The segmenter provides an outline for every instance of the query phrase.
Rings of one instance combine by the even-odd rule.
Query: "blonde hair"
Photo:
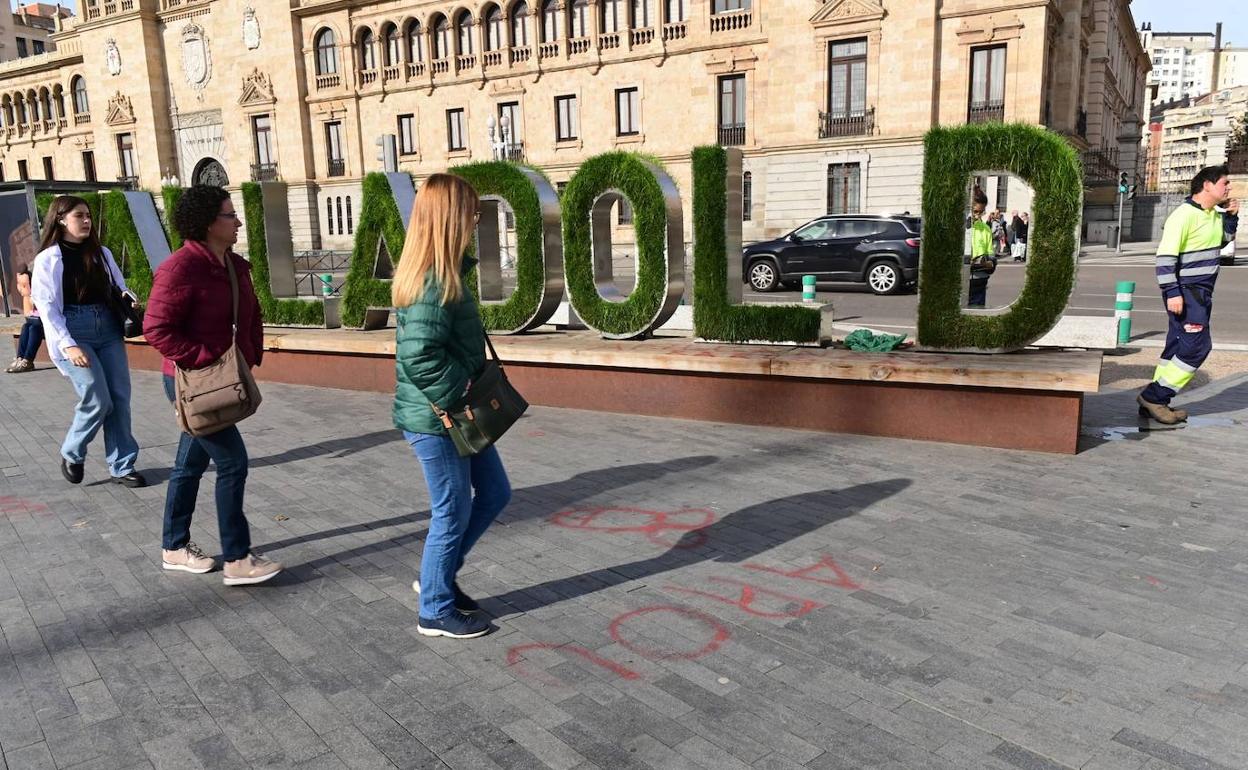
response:
[[[472,239],[478,212],[479,198],[474,188],[462,178],[447,174],[433,174],[421,186],[415,199],[406,236],[392,285],[392,299],[396,307],[405,307],[417,302],[431,280],[441,288],[441,304],[445,305],[460,300],[463,289],[460,273],[462,258]]]

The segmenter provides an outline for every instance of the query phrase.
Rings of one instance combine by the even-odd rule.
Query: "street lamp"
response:
[[[509,117],[505,114],[498,120],[491,114],[487,119],[487,127],[494,160],[507,160],[510,153],[511,141],[511,130]],[[498,141],[494,141],[497,132]]]

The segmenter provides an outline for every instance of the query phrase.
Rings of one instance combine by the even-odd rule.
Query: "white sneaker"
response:
[[[274,577],[282,571],[283,565],[277,562],[265,559],[256,553],[252,552],[242,559],[225,563],[223,571],[224,575],[223,580],[225,585],[248,585],[262,583]]]
[[[162,550],[162,565],[165,570],[189,572],[195,574],[203,574],[211,571],[217,566],[214,559],[205,555],[199,547],[192,542],[188,542],[183,548],[175,550]]]

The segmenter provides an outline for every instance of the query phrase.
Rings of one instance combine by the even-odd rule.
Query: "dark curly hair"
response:
[[[184,240],[205,241],[207,231],[221,211],[222,204],[231,198],[227,190],[220,187],[205,185],[195,185],[185,190],[175,207],[172,218],[173,226]]]

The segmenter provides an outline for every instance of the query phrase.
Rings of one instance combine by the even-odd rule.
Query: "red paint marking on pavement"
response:
[[[741,592],[735,598],[703,591],[675,586],[667,586],[668,589],[707,598],[736,607],[754,616],[766,618],[799,618],[825,605],[811,600],[779,592],[733,579],[712,577],[711,582],[728,584],[738,586]],[[798,603],[798,607],[791,610],[787,608],[779,612],[774,612],[758,609],[752,606],[760,595],[775,597],[790,603]]]
[[[641,534],[657,545],[685,549],[695,548],[704,544],[708,536],[702,530],[715,520],[715,512],[707,509],[691,508],[668,512],[626,507],[599,507],[560,511],[551,517],[550,522],[557,526],[572,529],[581,529],[616,534]],[[642,517],[643,523],[632,525],[614,525],[597,522],[604,516],[621,514],[626,517]],[[687,534],[673,543],[664,539],[660,534],[667,531]],[[677,517],[686,517],[695,514],[699,517],[688,524],[672,520]]]
[[[1144,578],[1146,582],[1155,587],[1160,588],[1164,591],[1164,586],[1162,582],[1156,578],[1152,576],[1145,576]]]
[[[746,569],[766,572],[800,580],[841,587],[850,590],[859,590],[862,586],[851,579],[846,571],[835,562],[831,557],[824,555],[818,563],[804,568],[788,571],[762,565],[748,563],[743,565]],[[812,574],[820,570],[830,570],[836,575],[835,579],[813,577]]]
[[[668,660],[672,659],[693,660],[709,655],[718,649],[730,636],[728,629],[708,614],[688,608],[664,605],[643,608],[623,614],[614,619],[609,627],[609,633],[612,639],[627,649],[650,660]],[[701,622],[711,633],[711,640],[696,650],[684,652],[645,647],[624,639],[623,628],[628,621],[643,616],[661,612],[671,613],[680,617]]]
[[[16,497],[10,496],[0,496],[0,514],[27,513],[36,514],[45,513],[49,513],[50,509],[45,504]]]
[[[535,672],[522,665],[524,653],[534,649],[562,651],[572,653],[627,680],[635,680],[640,678],[640,674],[618,663],[602,657],[583,647],[571,644],[539,643],[531,643],[510,648],[507,653],[507,665],[516,669],[521,673],[544,684],[555,686],[566,686],[564,681],[544,671]]]

